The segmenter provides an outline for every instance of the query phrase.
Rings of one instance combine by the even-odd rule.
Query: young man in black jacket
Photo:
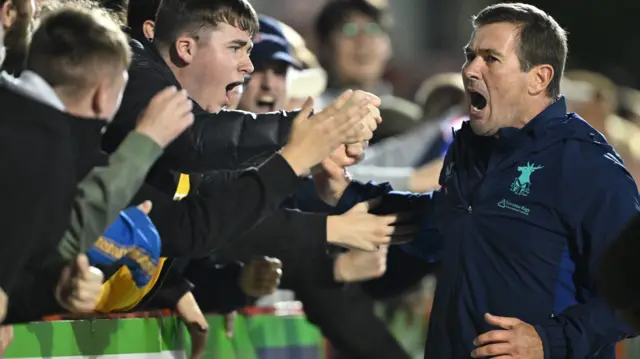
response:
[[[338,115],[326,121],[303,122],[304,114],[296,122],[289,146],[260,169],[247,171],[225,190],[230,191],[226,195],[223,188],[205,199],[201,197],[175,204],[163,202],[166,197],[143,186],[138,196],[151,200],[155,203],[152,219],[159,224],[159,231],[166,242],[176,244],[178,251],[184,238],[191,238],[225,240],[225,233],[231,238],[255,224],[260,217],[271,212],[297,186],[298,178],[294,169],[303,172],[331,152],[345,137],[337,134],[339,125],[348,126],[358,123],[366,108],[362,105],[355,104],[345,116]],[[77,42],[54,48],[33,46],[27,69],[31,70],[39,98],[52,111],[66,111],[74,115],[55,114],[65,119],[60,126],[66,130],[59,135],[69,159],[56,166],[56,171],[62,171],[70,176],[59,176],[73,185],[66,191],[67,187],[54,182],[56,190],[47,190],[52,196],[61,195],[51,203],[57,206],[69,206],[76,183],[97,164],[105,164],[107,158],[102,156],[99,147],[102,130],[117,108],[118,94],[117,88],[126,82],[126,74],[121,68],[119,77],[110,73],[97,79],[75,74],[83,68],[65,66],[71,53],[55,51],[60,48],[82,48],[84,43],[96,43],[92,41],[84,41],[80,33],[73,31],[47,32],[52,36],[63,32],[65,37],[58,41]],[[59,231],[58,226],[63,229],[69,218],[69,210],[47,210],[63,217],[65,221],[54,226],[30,226],[35,230]],[[200,220],[208,219],[207,226],[199,226],[196,220],[193,227],[182,224],[192,221],[179,215],[191,216]],[[232,221],[221,215],[231,209],[241,208],[241,213],[236,213]],[[199,249],[205,252],[214,248],[215,240],[206,240]],[[184,236],[185,228],[197,229],[203,236]],[[100,71],[90,68],[89,73],[103,75],[110,66],[100,66]],[[104,108],[91,105],[97,101],[114,101]],[[118,59],[128,64],[128,48]],[[37,310],[20,305],[17,309],[32,313]],[[21,280],[21,288],[30,288],[29,281]],[[58,26],[64,26],[64,22],[53,22]],[[50,39],[40,44],[45,45],[54,40]],[[54,177],[59,174],[53,173],[49,176],[38,177]],[[172,226],[161,226],[168,221]],[[92,92],[83,88],[89,85]],[[49,154],[57,147],[52,145]],[[29,295],[28,291],[22,290],[22,294]],[[96,51],[101,54],[102,49],[98,47]],[[34,280],[43,279],[34,275]],[[61,238],[52,234],[50,238]],[[88,51],[96,50],[94,45]],[[40,107],[34,105],[30,110]],[[242,203],[241,198],[249,200]],[[16,194],[14,190],[8,196]],[[43,315],[50,309],[45,309]]]
[[[40,35],[61,22],[73,28],[85,26],[90,31],[82,35],[101,35],[91,48],[74,52],[75,68],[61,67],[60,53],[48,50],[45,54],[47,71],[43,69],[37,73],[31,70],[42,66],[42,57],[34,56],[30,65],[17,80],[3,74],[0,101],[4,110],[0,126],[2,126],[0,143],[3,155],[0,167],[7,176],[3,177],[5,183],[1,184],[3,204],[12,210],[2,215],[2,226],[8,235],[3,242],[0,276],[0,286],[9,292],[10,300],[7,322],[17,322],[37,319],[42,315],[67,311],[91,311],[103,278],[89,267],[86,256],[80,255],[70,265],[57,251],[58,243],[67,229],[78,180],[77,168],[83,161],[82,152],[75,142],[70,140],[77,127],[93,126],[92,116],[111,118],[115,112],[119,96],[126,81],[126,69],[129,63],[129,50],[121,33],[111,31],[89,15],[76,12],[62,12],[44,22]],[[83,104],[92,104],[89,111],[81,112],[78,117],[60,111],[67,108],[74,112]],[[77,77],[77,73],[88,69],[94,76]],[[43,49],[59,49],[53,44]]]
[[[153,43],[144,44],[132,40],[133,62],[129,70],[130,77],[120,110],[104,137],[104,148],[111,152],[132,128],[138,115],[152,97],[164,87],[172,85],[186,89],[194,102],[195,125],[170,146],[157,165],[158,169],[192,173],[199,173],[215,169],[237,169],[239,164],[260,156],[269,156],[283,146],[289,136],[293,116],[283,112],[266,115],[258,115],[237,111],[219,111],[228,101],[227,92],[242,84],[245,76],[254,71],[248,56],[252,39],[257,32],[258,25],[257,16],[250,4],[244,0],[230,0],[211,2],[196,0],[181,1],[168,0],[161,3],[155,24]],[[354,143],[369,139],[377,126],[377,112],[363,119],[364,128],[360,138],[349,140]],[[371,95],[371,103],[377,105],[380,100]],[[199,28],[200,23],[208,24]]]
[[[168,195],[165,201],[171,201],[176,188],[179,172],[191,174],[213,169],[227,169],[231,171],[230,179],[236,178],[238,169],[257,165],[280,148],[290,132],[291,116],[285,113],[257,115],[236,111],[222,111],[216,114],[209,113],[205,108],[217,110],[225,101],[225,85],[215,86],[235,77],[237,85],[252,68],[247,53],[250,46],[250,37],[258,27],[256,14],[246,1],[236,0],[213,2],[163,0],[154,29],[161,35],[150,42],[144,37],[132,42],[133,62],[129,71],[130,77],[121,109],[103,138],[103,147],[111,152],[130,129],[134,120],[153,94],[164,86],[174,85],[186,88],[194,101],[195,122],[193,127],[177,139],[167,150],[149,176],[148,183]],[[278,222],[278,227],[299,226],[319,235],[314,245],[323,250],[327,243],[351,245],[354,239],[335,230],[329,236],[325,235],[326,228],[337,226],[327,222],[327,215],[280,211],[268,221]],[[188,256],[194,253],[210,253],[197,243],[202,233],[194,230],[191,236],[184,236],[179,251],[166,250],[174,256]],[[194,19],[206,13],[216,20],[201,33],[192,29]],[[219,63],[229,60],[237,66],[230,74],[210,67],[211,63]],[[366,115],[364,134],[360,139],[368,138],[370,130],[375,129],[377,119]],[[169,57],[167,50],[175,51],[182,45],[187,46],[182,58]],[[142,36],[142,16],[136,24],[129,24],[136,36]],[[217,185],[210,185],[201,195],[217,191]],[[212,51],[228,58],[210,59]],[[230,211],[224,216],[225,220],[232,221],[234,214]],[[155,214],[166,222],[169,215]],[[244,29],[229,25],[226,21],[231,21]],[[381,243],[390,239],[379,238],[373,240]],[[139,18],[130,12],[130,19]],[[233,36],[226,40],[219,36]],[[358,142],[354,138],[344,142]],[[132,3],[130,7],[140,9]],[[219,244],[224,240],[217,237]],[[237,42],[244,42],[240,48]],[[203,228],[209,227],[205,221]]]

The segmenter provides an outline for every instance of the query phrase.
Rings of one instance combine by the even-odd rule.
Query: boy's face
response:
[[[176,42],[177,52],[182,61],[188,65],[183,68],[183,74],[182,84],[188,92],[190,97],[206,110],[210,112],[218,112],[223,106],[231,104],[230,92],[238,86],[242,85],[246,75],[251,74],[254,69],[249,57],[252,46],[252,42],[247,32],[235,26],[223,23],[218,25],[216,29],[202,35],[196,40],[186,36],[179,38]]]
[[[250,81],[246,86],[239,105],[239,109],[246,111],[257,113],[263,113],[282,110],[284,108],[286,100],[286,73],[289,65],[281,61],[272,61],[272,62],[255,71],[251,77]]]

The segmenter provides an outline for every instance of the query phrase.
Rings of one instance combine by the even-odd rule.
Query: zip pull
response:
[[[467,209],[468,213],[471,214],[472,212],[472,207],[470,204]]]

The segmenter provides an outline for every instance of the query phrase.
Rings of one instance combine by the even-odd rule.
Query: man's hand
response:
[[[337,157],[331,156],[332,160],[342,167],[348,167],[356,164],[360,162],[364,159],[366,149],[370,142],[366,141],[354,144],[349,144],[345,146],[344,156]]]
[[[208,324],[192,293],[188,292],[181,297],[176,306],[176,311],[179,317],[183,320],[191,338],[191,354],[188,359],[199,359],[205,352],[209,329]]]
[[[8,308],[8,303],[9,299],[6,293],[1,287],[0,289],[0,323],[2,323],[6,317],[7,312]]]
[[[349,282],[362,281],[380,277],[384,274],[386,270],[388,246],[384,245],[376,252],[366,252],[355,250],[351,250],[338,256],[334,264],[334,279],[339,282]]]
[[[4,354],[6,350],[11,343],[14,337],[14,333],[13,326],[11,325],[7,325],[5,326],[0,326],[0,358],[4,357]]]
[[[146,135],[152,139],[160,146],[164,148],[187,129],[194,122],[194,117],[191,111],[193,105],[185,90],[178,91],[175,87],[169,87],[155,95],[151,100],[139,119],[137,124],[136,131]]]
[[[237,315],[237,311],[233,311],[229,313],[224,315],[224,324],[226,337],[230,339],[233,338],[234,332],[235,322]]]
[[[409,181],[410,191],[419,193],[433,191],[440,187],[439,184],[439,179],[443,164],[443,158],[439,158],[429,162],[417,169],[412,173]]]
[[[381,114],[378,108],[381,104],[381,99],[375,95],[371,93],[360,90],[356,90],[351,98],[344,107],[348,107],[354,103],[355,103],[364,99],[369,102],[367,106],[370,112],[363,118],[363,123],[368,130],[372,133],[376,130],[377,126],[382,122]],[[351,142],[349,143],[357,143],[361,141]]]
[[[310,169],[326,158],[343,143],[355,143],[371,139],[372,132],[363,121],[371,112],[369,106],[371,99],[365,97],[347,108],[342,106],[353,96],[353,91],[347,91],[324,110],[310,118],[313,104],[313,100],[309,98],[293,122],[288,142],[281,151],[281,154],[299,176],[307,175]]]
[[[264,257],[260,257],[252,260],[246,265],[242,269],[239,280],[239,285],[244,294],[255,298],[271,294],[278,288],[282,274],[282,262],[276,258]]]
[[[412,240],[418,229],[418,225],[408,224],[416,216],[412,213],[401,213],[382,215],[378,215],[370,214],[369,211],[380,203],[380,199],[376,199],[359,203],[346,213],[338,216],[329,216],[327,220],[327,241],[332,244],[348,248],[371,252],[377,251],[381,245],[404,243]]]
[[[479,336],[474,340],[474,344],[477,348],[470,354],[474,358],[490,357],[495,358],[540,359],[544,359],[544,354],[542,342],[535,328],[531,325],[516,318],[494,316],[488,313],[485,316],[485,320],[491,325],[502,328],[502,330],[496,330],[490,331]]]
[[[152,202],[148,200],[141,203],[141,204],[137,206],[138,209],[146,215],[150,215],[149,214],[152,209]]]
[[[87,255],[81,254],[76,257],[74,262],[63,269],[56,289],[55,296],[57,301],[62,307],[70,312],[75,314],[90,313],[94,311],[100,296],[103,279],[103,273],[98,269],[89,265]]]
[[[315,187],[320,198],[329,205],[336,206],[351,181],[351,180],[345,168],[356,164],[363,159],[365,150],[368,144],[366,141],[351,145],[342,145],[335,150],[331,155],[316,166],[312,170]]]

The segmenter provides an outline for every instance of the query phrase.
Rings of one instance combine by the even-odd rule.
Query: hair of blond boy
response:
[[[86,4],[74,3],[73,4],[61,5],[44,16],[33,35],[27,59],[27,69],[33,71],[43,78],[50,85],[61,91],[67,96],[73,97],[81,95],[88,89],[106,77],[112,79],[119,77],[122,72],[128,69],[131,59],[131,51],[128,44],[128,39],[117,23],[101,8],[86,8]]]

